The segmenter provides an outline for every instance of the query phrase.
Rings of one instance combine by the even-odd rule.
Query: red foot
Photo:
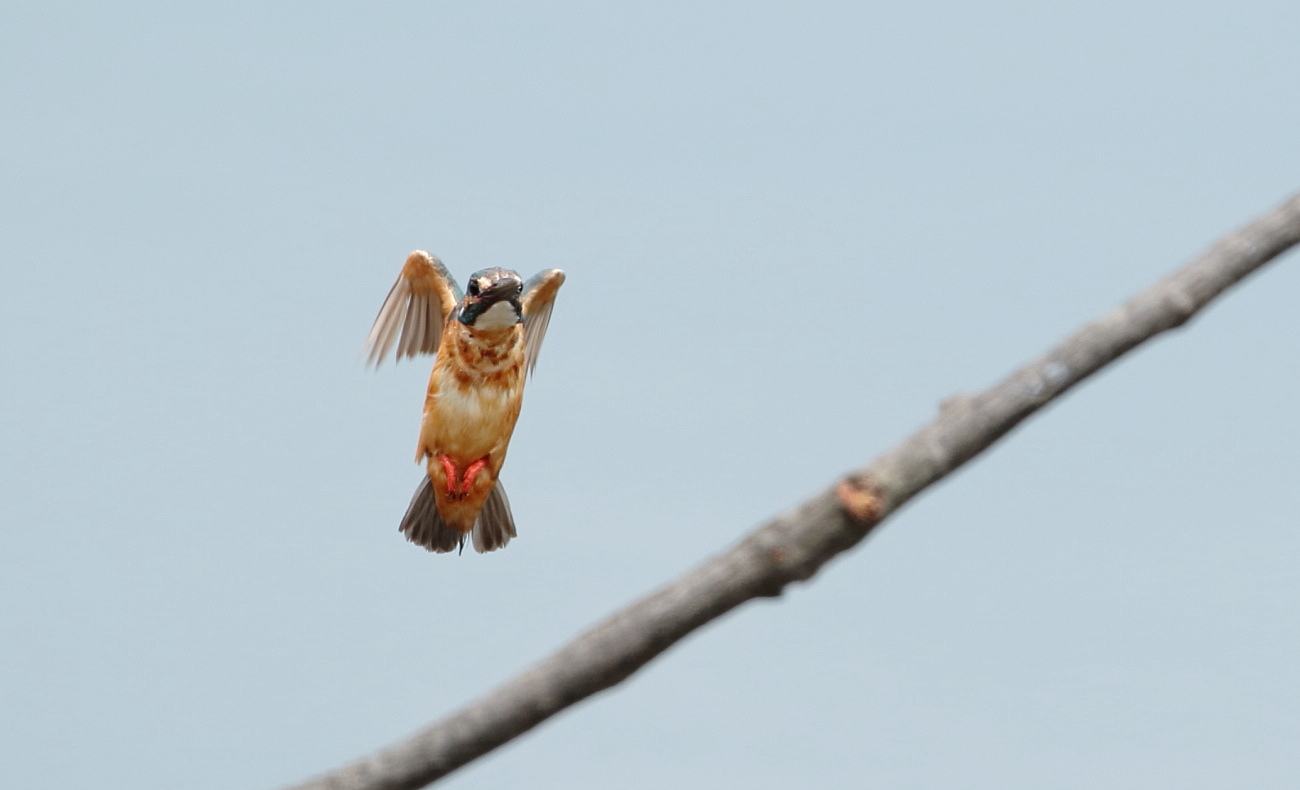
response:
[[[457,488],[458,473],[454,462],[448,455],[439,455],[438,459],[442,466],[447,477],[447,489],[449,493],[455,495]]]
[[[444,454],[436,456],[445,471],[447,479],[447,492],[454,500],[468,494],[478,474],[489,465],[487,455],[473,462],[465,469],[462,477],[455,463],[450,456]]]
[[[461,494],[468,494],[477,474],[487,467],[488,463],[488,459],[486,456],[470,464],[465,470],[463,483],[461,489]]]

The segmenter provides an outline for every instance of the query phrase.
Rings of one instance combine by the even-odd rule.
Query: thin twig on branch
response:
[[[1300,199],[1299,195],[1218,242],[1202,256],[1082,329],[1041,357],[982,394],[949,398],[933,421],[892,450],[810,500],[752,532],[733,548],[711,559],[660,590],[612,615],[542,662],[472,704],[389,748],[298,786],[295,790],[408,790],[429,784],[519,735],[580,700],[615,685],[689,633],[752,598],[779,595],[789,583],[808,579],[833,557],[858,543],[898,507],[990,446],[1031,414],[1139,344],[1183,324],[1221,293],[1300,241]]]

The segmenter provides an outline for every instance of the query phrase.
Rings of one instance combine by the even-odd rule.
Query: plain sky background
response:
[[[953,392],[981,389],[1300,188],[1300,4],[1293,2],[543,3],[527,2],[233,3],[23,3],[0,6],[0,408],[0,786],[7,788],[272,788],[329,769],[401,737],[488,691],[617,607],[651,590],[909,435]],[[1148,788],[1293,787],[1300,783],[1300,374],[1300,260],[1293,254],[1261,272],[1192,323],[1105,371],[892,519],[877,535],[780,600],[749,604],[684,641],[625,685],[586,702],[447,780],[452,788]],[[360,345],[405,253],[429,248],[460,277],[485,266],[568,271],[504,473],[521,535],[504,553],[434,557],[407,544],[395,529],[421,471],[411,462],[429,361],[364,370]]]

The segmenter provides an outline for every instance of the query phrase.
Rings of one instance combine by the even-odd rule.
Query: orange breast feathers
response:
[[[474,329],[453,318],[446,325],[428,387],[416,460],[426,461],[439,512],[449,527],[468,533],[487,497],[496,483],[521,407],[525,378],[525,349],[521,324],[500,328]]]

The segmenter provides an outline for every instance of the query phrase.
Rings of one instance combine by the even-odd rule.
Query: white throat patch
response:
[[[513,305],[506,300],[495,304],[476,318],[474,324],[474,328],[492,330],[506,328],[512,326],[518,322],[518,317]]]

